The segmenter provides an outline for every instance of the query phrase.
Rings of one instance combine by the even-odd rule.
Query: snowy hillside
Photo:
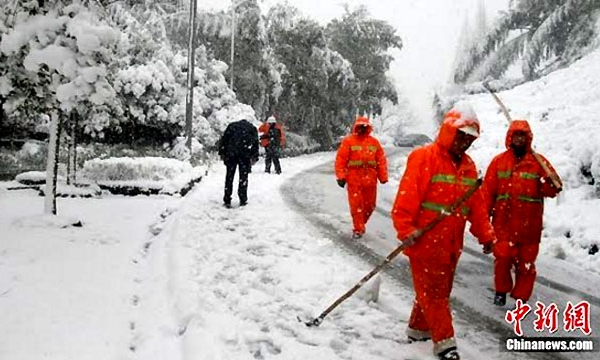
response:
[[[598,190],[600,185],[600,89],[600,50],[597,50],[569,67],[537,80],[498,94],[511,113],[513,119],[524,119],[529,121],[534,135],[533,144],[535,150],[549,159],[561,176],[566,189],[557,200],[546,201],[545,226],[541,252],[577,263],[591,271],[600,272],[600,255],[588,256],[589,249],[593,244],[600,245],[600,228],[597,215],[600,211],[600,202]],[[490,94],[484,93],[466,97],[474,105],[482,125],[482,134],[469,151],[483,173],[494,155],[505,150],[505,135],[509,124]],[[583,176],[588,171],[588,177]]]

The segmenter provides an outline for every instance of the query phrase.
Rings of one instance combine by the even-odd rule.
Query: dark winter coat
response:
[[[255,126],[246,120],[239,120],[228,125],[223,135],[218,143],[218,154],[225,163],[233,161],[257,161],[259,156],[258,132]]]
[[[270,123],[263,123],[258,129],[259,133],[261,133],[260,138],[260,143],[262,147],[268,148],[272,148],[279,149],[285,146],[286,139],[285,134],[283,127],[280,123],[268,124]]]

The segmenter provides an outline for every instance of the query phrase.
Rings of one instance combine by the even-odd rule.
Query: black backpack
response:
[[[270,126],[269,130],[268,130],[267,134],[269,141],[269,146],[275,146],[279,147],[280,146],[280,142],[281,130],[275,126]]]

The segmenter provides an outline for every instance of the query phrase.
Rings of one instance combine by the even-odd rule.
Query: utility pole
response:
[[[233,92],[234,70],[234,55],[235,49],[234,51],[235,31],[236,31],[235,26],[235,10],[237,5],[236,4],[232,4],[231,25],[231,47],[230,51],[231,55],[230,64],[230,87]]]
[[[186,101],[186,134],[187,138],[186,145],[192,155],[192,128],[193,106],[194,71],[195,66],[194,62],[195,56],[195,37],[197,4],[197,0],[191,0],[190,3],[189,32],[188,64],[187,94]]]

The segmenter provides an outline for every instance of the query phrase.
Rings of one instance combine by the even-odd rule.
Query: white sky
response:
[[[308,16],[324,23],[343,14],[343,4],[348,3],[352,8],[365,3],[372,17],[384,20],[395,27],[404,44],[402,51],[394,54],[396,58],[391,67],[391,74],[396,81],[398,88],[412,103],[417,115],[428,120],[431,115],[430,97],[433,90],[442,85],[449,79],[451,68],[455,55],[455,49],[465,16],[469,16],[472,24],[479,0],[429,0],[425,1],[411,0],[382,0],[378,1],[356,0],[297,0],[290,2]],[[492,23],[494,16],[501,10],[507,10],[509,0],[486,0],[485,5],[488,15],[488,24]],[[230,2],[221,0],[199,0],[199,8],[222,9],[229,6]],[[258,0],[267,8],[283,0]]]

